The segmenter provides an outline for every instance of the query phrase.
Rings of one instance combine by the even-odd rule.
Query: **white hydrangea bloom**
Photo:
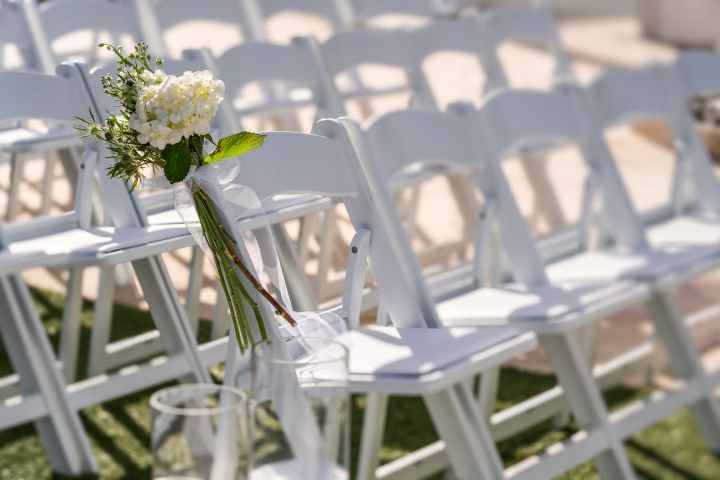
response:
[[[139,89],[135,112],[130,119],[129,126],[139,133],[138,140],[144,144],[149,144],[161,150],[195,134],[203,135],[209,133],[210,123],[215,116],[225,91],[225,86],[222,81],[214,79],[210,71],[185,72],[180,76],[168,75],[161,70],[143,72],[144,85]]]

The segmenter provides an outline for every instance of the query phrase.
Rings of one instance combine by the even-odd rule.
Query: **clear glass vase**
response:
[[[310,479],[317,480],[349,480],[349,462],[350,394],[348,372],[348,351],[344,345],[326,338],[294,337],[281,345],[264,343],[254,347],[252,354],[252,389],[255,396],[253,403],[253,462],[250,480]]]
[[[241,391],[228,387],[210,384],[187,384],[161,390],[151,396],[152,425],[153,475],[154,480],[247,480],[251,455],[248,422],[251,409],[246,395]]]

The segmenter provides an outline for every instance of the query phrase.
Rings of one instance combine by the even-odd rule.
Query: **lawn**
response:
[[[93,443],[102,471],[101,479],[143,480],[151,478],[151,466],[148,398],[151,392],[146,391],[86,409],[82,413],[83,423]],[[633,437],[627,443],[628,452],[639,475],[646,479],[720,480],[720,458],[705,448],[694,421],[686,411],[680,411],[672,417]],[[0,480],[20,480],[67,479],[51,472],[33,426],[27,425],[0,433]],[[435,440],[436,436],[422,402],[416,398],[392,398],[390,405],[390,416],[382,452],[382,462],[390,461]],[[505,464],[511,464],[541,451],[548,445],[573,433],[573,427],[555,431],[548,423],[499,444]],[[552,386],[555,380],[552,376],[529,373],[506,368],[502,373],[498,408],[504,408]],[[63,298],[34,290],[34,297],[53,342],[57,343]],[[151,321],[145,313],[118,306],[114,313],[116,319],[113,335],[116,339],[149,327]],[[353,430],[354,454],[359,443],[365,397],[357,396],[353,398]],[[625,388],[617,388],[607,393],[609,405],[615,406],[642,396],[644,392]],[[591,463],[579,467],[560,478],[567,480],[593,479],[597,477]],[[83,320],[83,355],[85,354],[91,325],[91,303],[85,303]],[[0,374],[4,375],[12,370],[0,349]]]

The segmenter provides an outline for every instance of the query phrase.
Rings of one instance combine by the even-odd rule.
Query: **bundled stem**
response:
[[[204,236],[213,254],[221,285],[227,298],[231,316],[235,329],[238,343],[242,351],[256,343],[252,329],[245,308],[249,306],[255,318],[255,322],[260,335],[260,341],[266,341],[268,337],[261,311],[257,303],[248,292],[236,272],[239,271],[252,286],[258,292],[273,306],[276,314],[281,315],[291,326],[297,324],[290,314],[259,281],[246,266],[238,254],[234,241],[222,225],[213,202],[207,194],[194,182],[191,188],[194,202],[197,210]]]

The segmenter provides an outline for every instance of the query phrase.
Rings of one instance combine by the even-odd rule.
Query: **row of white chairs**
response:
[[[167,11],[162,10],[162,1],[152,5],[156,10],[154,15],[146,3],[113,2],[101,11],[92,10],[92,14],[80,17],[73,13],[79,8],[83,8],[82,3],[66,1],[50,2],[37,6],[33,1],[6,4],[16,9],[5,10],[3,19],[10,19],[22,12],[25,22],[15,22],[16,25],[27,25],[31,27],[26,35],[16,36],[22,39],[32,39],[31,45],[21,44],[23,52],[30,53],[34,44],[35,56],[29,54],[27,58],[52,59],[62,58],[53,46],[66,35],[81,29],[85,25],[95,32],[107,32],[116,36],[143,31],[140,37],[153,38],[152,26],[157,19],[163,22],[162,28],[169,28],[191,15],[195,15],[194,19],[209,18],[237,23],[237,4],[217,2],[211,9],[201,14],[181,2],[173,2]],[[110,316],[113,297],[113,273],[111,268],[102,270],[96,309],[96,324],[92,336],[90,374],[101,374],[112,368],[142,358],[162,350],[162,345],[156,332],[149,332],[134,339],[111,344],[110,340]],[[82,269],[72,269],[68,284],[69,300],[65,315],[61,356],[66,377],[70,380],[75,379],[78,336],[77,332],[82,276]],[[434,12],[429,4],[422,6],[417,2],[409,10],[401,2],[372,7],[370,1],[362,5],[365,19],[391,11],[402,11],[428,16]],[[197,250],[193,258],[193,269],[188,297],[187,314],[194,329],[197,324],[197,295],[202,273],[197,266],[203,259]],[[166,226],[168,210],[161,208],[160,202],[143,202],[144,211],[148,213],[150,225],[156,222]],[[295,4],[282,6],[280,1],[275,5],[263,4],[263,16],[268,17],[287,9],[306,10],[304,5]],[[284,76],[289,81],[296,75],[298,63],[279,62],[284,53],[269,56],[270,64],[278,63],[289,67]],[[343,48],[361,52],[365,50],[364,44],[372,41],[361,37],[341,42]],[[45,142],[44,138],[34,143],[23,137],[18,146],[19,151],[26,151],[37,145],[42,149]],[[417,104],[433,105],[429,90],[417,88],[413,98],[425,98]],[[21,174],[22,169],[14,169],[11,185],[11,204],[16,204],[17,179]],[[484,21],[478,23],[468,33],[490,39]],[[388,37],[380,36],[379,40],[394,41],[408,46],[409,35],[393,39],[391,32]],[[330,9],[319,5],[310,8],[317,14],[327,13]],[[331,249],[326,245],[321,252],[323,256],[322,264],[326,264]],[[216,321],[216,333],[222,336],[226,322]],[[394,62],[399,64],[399,57],[406,61],[406,57],[401,50],[396,50]],[[94,49],[89,52],[72,52],[87,58],[93,59]],[[302,271],[295,275],[294,285],[301,284]],[[416,65],[410,65],[406,62],[404,66],[406,71],[418,69]],[[337,115],[343,112],[337,107],[327,112]],[[382,42],[374,41],[375,50],[383,48]],[[265,105],[253,110],[272,109],[274,105]],[[463,39],[469,44],[477,42],[474,38]],[[71,133],[67,140],[72,144],[76,141]],[[217,310],[222,318],[223,309],[221,303]],[[427,84],[421,79],[416,84],[421,87]],[[184,245],[179,240],[170,246]],[[249,45],[245,53],[255,51]],[[314,291],[322,290],[322,285],[318,285]],[[191,244],[188,235],[184,244]],[[265,53],[270,49],[259,48]],[[262,77],[263,72],[258,72],[258,78]],[[497,72],[494,77],[503,78]],[[320,282],[325,277],[319,274]],[[304,301],[307,306],[312,301]],[[49,164],[46,171],[52,170]],[[134,13],[131,6],[137,9]]]
[[[65,349],[71,351],[74,349],[69,348],[67,349]],[[96,364],[94,361],[93,364]],[[70,370],[72,369],[67,369]]]
[[[361,462],[362,478],[393,478],[393,467],[374,469],[383,429],[388,394],[423,395],[445,447],[423,454],[438,456],[441,450],[460,478],[549,478],[594,457],[604,478],[634,478],[621,441],[684,405],[692,408],[711,449],[720,447],[717,401],[713,395],[718,375],[707,375],[671,295],[674,287],[718,265],[720,227],[715,219],[717,187],[706,151],[695,134],[685,104],[691,94],[714,89],[720,73],[720,60],[713,55],[687,54],[675,65],[654,67],[638,72],[609,72],[585,91],[568,82],[549,93],[509,91],[491,95],[479,111],[460,105],[448,113],[412,111],[387,114],[363,129],[348,120],[319,122],[315,135],[271,133],[266,146],[243,162],[241,183],[249,185],[265,198],[281,192],[355,193],[342,198],[357,229],[344,308],[351,327],[357,325],[366,251],[379,286],[381,299],[394,327],[356,331],[358,352],[353,359],[354,389],[370,394]],[[3,317],[3,340],[20,375],[24,398],[3,403],[0,419],[5,427],[36,419],[46,448],[56,468],[76,473],[97,468],[76,414],[80,408],[192,371],[197,379],[208,380],[204,365],[222,360],[227,342],[198,351],[187,322],[166,297],[173,290],[161,263],[147,253],[177,241],[185,232],[150,232],[144,228],[135,200],[123,184],[104,176],[105,147],[88,143],[81,165],[77,211],[68,216],[41,220],[29,228],[21,223],[3,231],[4,255],[12,255],[16,264],[2,276],[2,299],[9,315]],[[109,264],[130,261],[147,279],[145,295],[171,354],[165,364],[154,362],[137,375],[132,371],[121,372],[118,382],[101,377],[65,388],[37,314],[16,272],[35,266]],[[387,180],[418,161],[429,168],[441,166],[472,173],[488,205],[487,225],[496,225],[513,274],[513,283],[491,288],[472,278],[455,285],[456,291],[439,303],[434,299],[398,220]],[[547,266],[535,245],[500,166],[507,153],[556,142],[576,144],[587,161],[593,191],[601,198],[614,241],[598,252],[583,252]],[[564,450],[504,471],[489,429],[518,418],[537,406],[538,399],[530,399],[507,416],[484,418],[466,381],[537,345],[535,337],[525,332],[534,331],[548,352],[564,393],[584,433],[566,444]],[[658,333],[670,353],[670,362],[686,388],[662,397],[652,397],[647,405],[608,413],[575,334],[578,328],[635,303],[651,308]],[[648,115],[666,117],[678,135],[679,153],[678,186],[695,196],[677,195],[676,215],[646,230],[630,201],[601,134],[605,127]],[[108,112],[106,101],[94,87],[97,79],[79,64],[62,67],[61,77],[27,74],[2,74],[2,105],[12,105],[1,120],[32,118],[61,121],[91,105],[100,118]],[[96,229],[89,225],[86,197],[96,164],[116,228]],[[55,246],[60,239],[75,238],[70,250],[38,254],[38,243],[23,246],[23,239],[42,226]],[[142,245],[124,244],[118,240],[132,230],[150,235]],[[502,324],[492,329],[416,330],[420,327],[473,326]],[[371,348],[388,362],[371,365],[361,348]],[[269,204],[270,222],[286,220],[289,214]],[[265,224],[256,218],[240,225],[252,229]],[[17,98],[36,98],[32,103],[10,101]]]
[[[602,479],[636,479],[622,441],[684,407],[691,408],[710,450],[720,447],[720,405],[715,394],[720,378],[717,372],[707,373],[671,293],[689,279],[720,266],[720,222],[717,217],[719,185],[686,107],[689,96],[717,89],[720,58],[710,54],[687,54],[675,65],[654,66],[637,72],[608,72],[585,91],[573,84],[560,85],[553,92],[506,91],[491,95],[479,110],[461,104],[448,113],[409,111],[386,114],[364,129],[350,120],[324,120],[316,126],[316,135],[270,133],[266,148],[241,161],[243,174],[235,180],[254,189],[262,199],[289,192],[322,193],[342,199],[356,228],[355,245],[367,245],[367,255],[395,328],[359,329],[339,339],[350,338],[352,376],[358,391],[372,390],[365,425],[360,478],[416,478],[429,472],[421,466],[407,477],[388,467],[373,471],[364,460],[377,458],[384,423],[386,394],[400,394],[406,381],[422,394],[458,478],[552,478],[587,460],[594,459]],[[419,164],[433,171],[439,166],[471,173],[493,213],[487,222],[497,227],[511,263],[514,282],[493,289],[470,284],[464,293],[444,302],[434,302],[392,201],[391,177]],[[485,371],[472,362],[491,350],[496,360],[532,347],[526,332],[533,331],[546,351],[582,433],[546,454],[505,470],[492,438],[503,412],[488,419],[477,411],[476,399],[454,369],[463,366],[466,379]],[[546,264],[537,249],[501,165],[506,156],[520,153],[528,145],[576,145],[586,163],[594,194],[598,194],[612,234],[612,241],[596,252],[580,252],[560,262]],[[646,306],[652,314],[657,333],[669,353],[670,365],[683,386],[609,413],[577,336],[578,329],[632,305]],[[678,195],[675,214],[650,228],[643,226],[603,137],[605,129],[640,118],[664,118],[673,127],[679,146],[678,183],[694,196]],[[356,320],[355,299],[364,285],[359,274],[345,299],[345,317]],[[484,325],[485,329],[457,332],[440,344],[438,327]],[[480,333],[488,344],[473,338],[473,348],[463,350],[461,337]],[[422,361],[435,367],[435,381],[429,381],[419,369]],[[399,360],[395,344],[399,338],[411,353]],[[531,400],[516,415],[539,406]],[[361,268],[365,260],[353,258],[354,268]],[[236,218],[241,212],[229,210],[225,218]],[[497,366],[488,356],[484,368]],[[365,354],[372,344],[372,360]],[[309,162],[296,162],[299,155]]]
[[[344,0],[320,0],[312,2],[292,2],[284,1],[268,2],[219,0],[207,6],[189,1],[160,1],[138,0],[103,1],[101,9],[95,1],[62,0],[38,4],[35,0],[9,0],[2,3],[0,19],[4,34],[0,41],[4,53],[14,51],[21,59],[13,64],[11,58],[0,58],[1,67],[29,69],[51,73],[60,61],[81,59],[89,64],[98,64],[102,59],[96,46],[98,39],[123,41],[127,44],[131,39],[148,41],[155,52],[163,56],[168,50],[166,32],[187,22],[208,21],[238,30],[238,37],[250,41],[264,40],[267,36],[265,30],[266,22],[276,16],[292,12],[322,17],[335,31],[357,28],[373,17],[395,12],[430,18],[436,15],[456,14],[474,2],[461,2],[437,3],[432,1],[410,2],[351,2]],[[0,141],[3,152],[10,155],[11,177],[7,217],[13,219],[19,208],[19,190],[24,168],[24,153],[35,153],[56,146],[74,146],[76,142],[73,132],[63,129],[54,130],[48,135],[24,128],[4,132]],[[56,162],[56,155],[48,155],[42,189],[43,201],[40,211],[47,214],[53,195],[52,175]],[[73,177],[75,172],[67,150],[61,150],[61,160],[66,171]],[[89,39],[78,38],[68,49],[68,38],[89,33]],[[196,317],[197,305],[193,301],[188,307],[191,318]],[[196,251],[193,256],[193,265],[202,264],[202,256]],[[193,274],[190,281],[196,287],[201,275]],[[208,47],[206,39],[190,45]],[[81,16],[76,15],[77,11],[86,12]]]
[[[439,108],[422,70],[423,59],[438,51],[453,49],[476,54],[488,78],[487,91],[505,85],[507,81],[497,54],[497,49],[507,38],[546,44],[556,54],[558,77],[570,75],[569,63],[560,50],[551,15],[545,9],[498,9],[478,18],[471,17],[458,20],[439,20],[417,31],[357,31],[338,34],[318,47],[306,39],[289,46],[278,46],[260,42],[252,42],[231,49],[213,60],[217,74],[225,80],[231,92],[238,92],[238,100],[242,100],[242,87],[256,81],[281,79],[298,87],[310,87],[312,94],[306,92],[300,101],[278,99],[249,106],[240,101],[235,115],[236,123],[251,114],[314,104],[319,116],[344,114],[343,98],[371,97],[389,90],[360,90],[337,93],[334,81],[338,75],[364,64],[375,63],[402,68],[409,80],[407,84],[390,90],[396,92],[406,89],[411,97],[410,104],[418,108]],[[91,351],[91,374],[100,374],[112,368],[159,351],[162,347],[155,331],[145,334],[134,340],[111,344],[109,340],[113,282],[112,270],[107,270],[101,276]],[[318,292],[326,290],[325,273],[332,251],[332,243],[325,242],[321,251],[320,270],[315,288],[304,287],[302,268],[296,268],[293,285],[306,306],[314,304]],[[178,223],[177,215],[173,218],[170,198],[165,195],[165,201],[143,199],[148,225]],[[66,327],[67,348],[63,349],[67,379],[74,379],[77,344],[69,339],[78,339],[71,329],[72,321]],[[192,325],[197,325],[197,301],[202,271],[196,267],[190,281],[187,310]],[[470,195],[465,194],[458,203],[464,208],[467,227],[465,238],[470,238],[475,213]],[[541,180],[541,172],[536,167],[537,162],[529,162],[527,168],[533,168],[530,178]],[[537,190],[546,190],[546,198],[553,198],[546,179]],[[227,322],[215,321],[217,334],[222,335]],[[78,285],[82,278],[79,273],[73,277],[69,285]],[[192,264],[197,265],[202,256],[196,250]],[[298,265],[302,265],[305,259],[301,250]],[[266,59],[261,63],[255,62],[256,57]],[[237,66],[253,64],[252,69]],[[78,311],[70,307],[67,312]]]

